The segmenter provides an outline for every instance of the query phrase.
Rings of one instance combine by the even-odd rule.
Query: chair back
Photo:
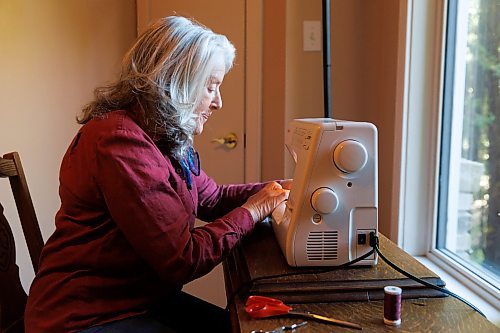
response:
[[[3,213],[5,208],[0,204],[0,284],[1,288],[0,293],[0,333],[19,333],[24,332],[24,326],[23,319],[27,296],[21,284],[19,274],[19,268],[16,263],[15,244],[12,230],[8,222]],[[35,273],[38,271],[38,263],[43,245],[43,238],[40,230],[24,173],[19,155],[16,151],[5,155],[0,160],[0,178],[8,178],[13,194],[22,228],[26,241],[31,260]]]
[[[16,151],[4,155],[0,160],[0,178],[5,177],[9,179],[14,198],[17,208],[22,228],[26,241],[31,260],[35,273],[38,271],[38,263],[44,243],[34,208],[26,179],[19,155]]]

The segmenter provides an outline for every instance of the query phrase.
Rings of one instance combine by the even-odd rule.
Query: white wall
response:
[[[113,79],[119,70],[121,58],[135,38],[136,23],[135,0],[46,0],[42,1],[22,0],[0,0],[0,155],[14,150],[20,153],[44,240],[54,231],[54,215],[59,206],[58,189],[58,172],[61,159],[68,145],[78,128],[75,117],[85,103],[89,102],[94,88]],[[27,289],[33,277],[33,271],[8,182],[1,180],[0,185],[0,201],[4,207],[6,217],[10,221],[15,234],[18,263],[20,267],[23,286]]]

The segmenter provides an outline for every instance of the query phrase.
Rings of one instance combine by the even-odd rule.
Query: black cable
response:
[[[440,287],[432,284],[413,275],[405,271],[392,262],[384,256],[381,252],[379,248],[379,240],[378,236],[376,236],[374,232],[370,232],[370,244],[377,253],[389,266],[405,276],[428,287],[439,291],[454,297],[469,306],[480,314],[486,318],[483,312],[481,311],[475,306],[469,302],[458,295],[452,292],[445,288]]]
[[[325,273],[349,266],[367,258],[375,252],[374,248],[362,256],[343,264],[336,266],[331,266],[327,268],[314,270],[303,272],[293,272],[273,275],[269,275],[255,278],[248,281],[244,283],[233,292],[229,298],[225,309],[228,310],[230,305],[234,302],[234,298],[240,294],[244,288],[251,286],[254,283],[258,281],[278,278],[292,276],[296,275],[317,274]]]
[[[403,270],[384,256],[380,250],[379,245],[379,239],[374,232],[370,232],[370,245],[373,248],[369,252],[349,262],[336,266],[305,272],[293,272],[281,274],[271,275],[254,278],[238,287],[229,298],[225,309],[228,310],[230,306],[234,301],[234,298],[240,294],[243,289],[258,281],[278,278],[297,275],[325,273],[349,266],[367,258],[375,252],[392,268],[398,272],[411,279],[428,287],[439,291],[449,295],[461,301],[476,311],[481,315],[486,318],[483,312],[471,303],[454,293],[445,288],[434,285],[411,274]]]

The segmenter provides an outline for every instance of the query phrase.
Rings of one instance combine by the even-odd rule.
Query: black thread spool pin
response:
[[[385,286],[384,289],[384,323],[393,326],[397,326],[401,324],[401,299],[402,289],[398,287],[392,286]]]

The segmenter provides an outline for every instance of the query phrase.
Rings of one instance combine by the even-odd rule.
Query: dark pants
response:
[[[195,332],[230,332],[229,315],[225,310],[219,307],[205,301],[183,292],[181,292],[166,302],[157,306],[146,314],[125,319],[99,326],[93,327],[82,331],[79,333],[133,333],[172,333]]]

